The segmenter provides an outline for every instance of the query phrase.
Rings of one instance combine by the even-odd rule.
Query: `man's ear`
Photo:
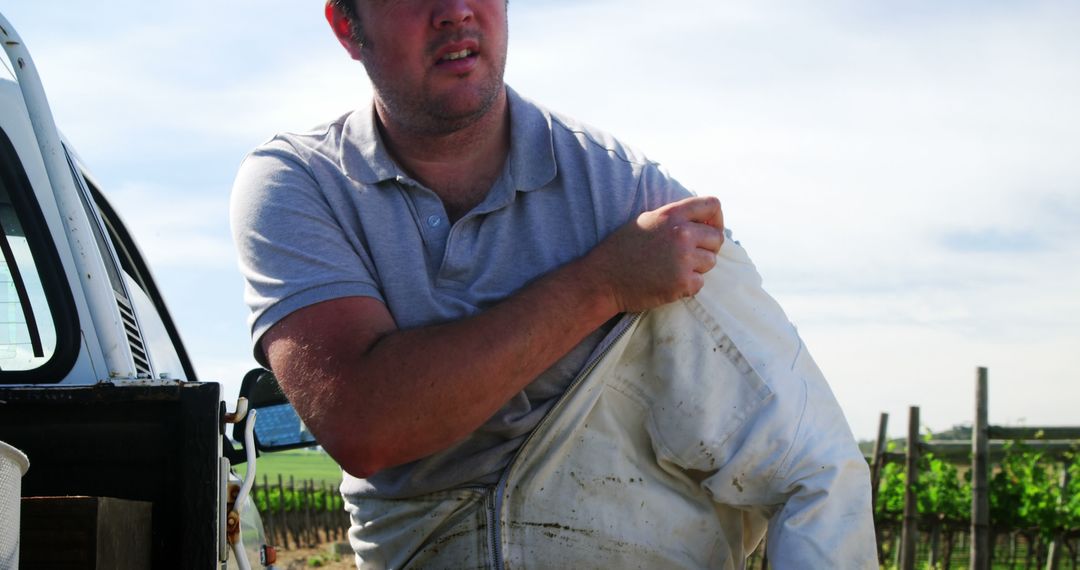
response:
[[[358,61],[361,60],[361,47],[353,38],[351,21],[334,4],[327,2],[325,9],[325,16],[333,32],[341,44],[353,59]]]

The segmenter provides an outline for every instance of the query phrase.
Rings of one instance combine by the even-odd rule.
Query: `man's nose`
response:
[[[436,29],[440,29],[457,26],[470,21],[474,16],[470,0],[439,0],[436,5],[433,15],[433,19],[432,24]]]

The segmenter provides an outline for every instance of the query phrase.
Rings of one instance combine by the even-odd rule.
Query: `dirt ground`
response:
[[[278,570],[305,570],[313,568],[319,568],[325,570],[355,570],[355,564],[352,552],[347,543],[328,543],[315,548],[293,549],[289,550],[279,549],[277,559],[274,568]]]

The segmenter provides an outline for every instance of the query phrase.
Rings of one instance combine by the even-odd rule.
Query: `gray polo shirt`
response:
[[[272,325],[295,310],[323,301],[350,296],[372,297],[384,302],[401,330],[472,316],[511,294],[535,278],[590,251],[605,236],[640,213],[691,195],[654,163],[607,135],[539,107],[508,88],[512,146],[502,174],[481,203],[451,225],[438,195],[409,177],[389,156],[375,125],[373,106],[353,112],[307,132],[280,134],[255,150],[244,160],[233,189],[231,218],[242,269],[256,359],[266,365],[257,341]],[[448,449],[412,463],[385,470],[363,481],[346,474],[341,490],[348,496],[404,497],[466,485],[495,483],[517,448],[575,376],[605,332],[600,329],[524,389],[472,435]]]

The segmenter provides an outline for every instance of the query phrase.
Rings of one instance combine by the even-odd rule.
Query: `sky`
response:
[[[1080,4],[1062,1],[870,1],[558,0],[510,3],[510,45],[506,79],[517,91],[549,107],[607,131],[658,161],[691,191],[721,198],[727,225],[754,259],[769,291],[784,307],[832,385],[857,438],[873,439],[881,412],[890,414],[890,436],[906,434],[908,406],[920,406],[924,430],[940,431],[973,421],[976,366],[989,367],[991,424],[1080,425],[1080,71]],[[147,256],[202,380],[221,381],[231,401],[245,372],[254,366],[226,209],[232,180],[243,155],[278,131],[304,129],[369,103],[371,89],[361,66],[348,58],[326,26],[319,0],[145,2],[132,0],[68,3],[15,0],[0,8],[26,42],[41,74],[56,120],[119,211]]]

